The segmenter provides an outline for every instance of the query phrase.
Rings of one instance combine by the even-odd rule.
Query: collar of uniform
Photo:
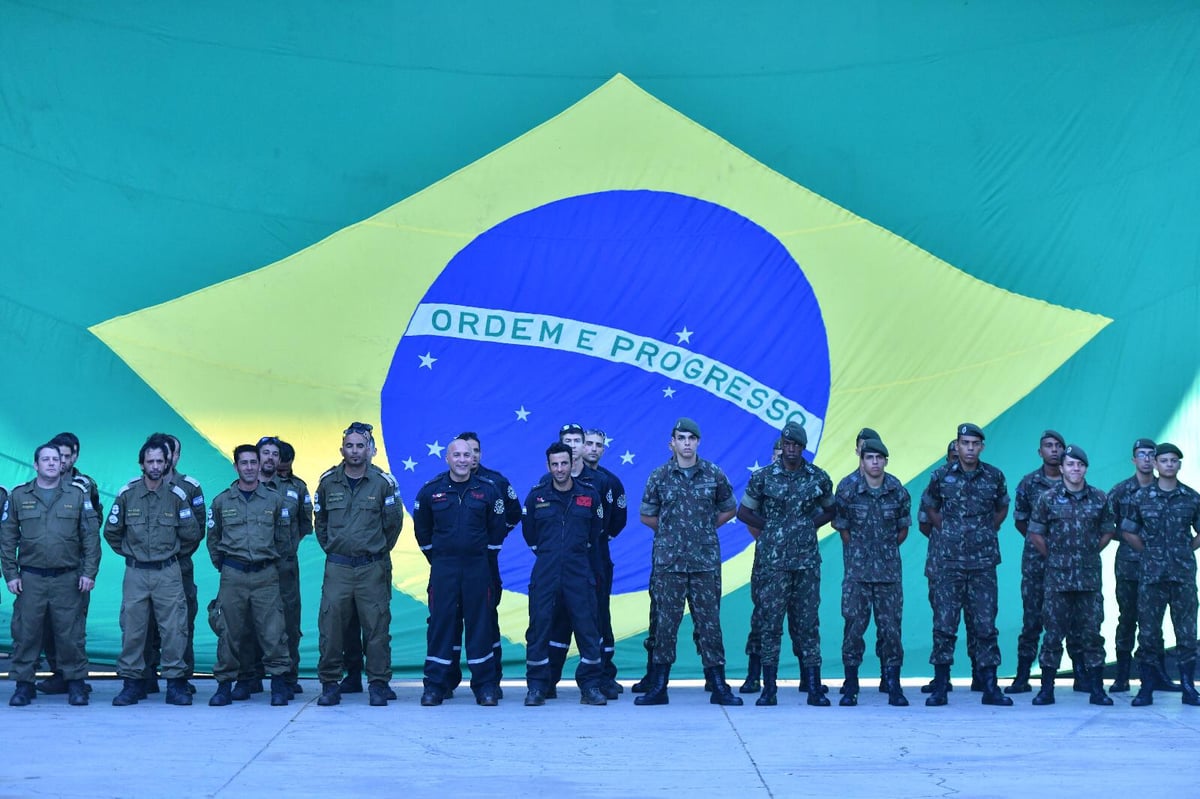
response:
[[[680,466],[676,458],[672,457],[668,462],[669,469],[682,475],[684,475],[683,467]],[[698,471],[707,471],[707,464],[708,462],[698,457],[694,466],[689,468],[695,469]]]

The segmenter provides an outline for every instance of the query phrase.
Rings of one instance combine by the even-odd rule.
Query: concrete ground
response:
[[[504,700],[495,708],[478,707],[465,687],[440,708],[419,707],[420,682],[393,680],[399,699],[385,708],[368,707],[366,694],[348,695],[338,707],[317,707],[318,683],[304,680],[305,693],[285,708],[272,708],[265,693],[221,709],[206,706],[215,683],[199,679],[196,706],[165,706],[162,693],[127,709],[110,706],[121,681],[94,677],[91,706],[69,707],[64,696],[41,696],[28,708],[7,707],[7,690],[0,697],[0,725],[5,739],[0,760],[0,796],[123,797],[354,796],[387,792],[415,798],[489,794],[501,796],[644,797],[678,795],[748,797],[996,797],[1106,794],[1152,790],[1157,794],[1196,795],[1197,779],[1188,765],[1200,747],[1200,708],[1182,707],[1178,694],[1158,694],[1152,708],[1132,708],[1129,694],[1115,695],[1115,707],[1095,707],[1060,680],[1056,706],[1031,707],[1032,694],[1019,695],[1011,708],[981,707],[978,696],[959,683],[948,707],[926,708],[916,679],[905,684],[912,707],[894,708],[870,685],[854,709],[834,707],[808,708],[792,682],[782,684],[779,707],[727,707],[712,706],[698,681],[672,683],[668,707],[634,707],[629,691],[606,707],[581,706],[574,686],[560,688],[560,698],[538,708],[523,707],[524,684],[506,680]]]

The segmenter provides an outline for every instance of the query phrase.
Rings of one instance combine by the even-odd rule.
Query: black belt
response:
[[[273,560],[254,562],[245,561],[225,555],[222,560],[222,566],[228,566],[236,570],[246,573],[256,573],[275,565],[275,561]]]
[[[130,557],[126,558],[127,567],[142,570],[161,570],[177,562],[179,558],[178,555],[174,555],[162,561],[138,561]]]
[[[330,553],[327,557],[328,562],[338,565],[354,567],[361,567],[381,560],[385,557],[385,553],[379,553],[353,557]]]
[[[54,568],[48,569],[29,566],[20,566],[20,572],[24,573],[28,573],[43,577],[57,577],[78,571],[78,567],[60,568]]]

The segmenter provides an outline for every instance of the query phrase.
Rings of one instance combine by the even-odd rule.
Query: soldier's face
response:
[[[1056,466],[1061,463],[1064,449],[1062,444],[1056,439],[1052,437],[1046,437],[1040,440],[1039,454],[1042,459],[1044,464],[1050,466]]]
[[[984,443],[982,439],[976,436],[959,436],[956,443],[959,462],[971,468],[978,463],[980,455],[984,448]]]
[[[446,460],[453,479],[459,482],[467,479],[470,475],[475,463],[468,442],[460,439],[454,439],[447,448]]]
[[[1174,478],[1177,474],[1181,465],[1181,461],[1179,457],[1171,453],[1165,453],[1156,457],[1155,462],[1156,468],[1160,477],[1167,478]]]
[[[804,447],[798,442],[788,439],[784,439],[781,444],[782,461],[785,466],[790,469],[796,468],[801,460]]]
[[[479,466],[481,459],[481,449],[478,441],[468,440],[467,442],[472,459],[472,468],[476,468]]]
[[[675,431],[672,436],[672,447],[678,459],[682,461],[689,461],[695,458],[698,450],[699,438],[687,431]]]
[[[777,442],[773,448],[772,455],[772,461],[775,462],[779,461],[782,453],[782,446]]]
[[[1066,455],[1062,465],[1063,478],[1065,486],[1072,491],[1078,491],[1083,487],[1088,467],[1084,462]]]
[[[878,478],[884,473],[888,460],[885,456],[875,452],[870,452],[861,455],[861,462],[864,473],[871,478]]]
[[[364,465],[370,455],[370,445],[366,436],[360,433],[347,433],[343,439],[343,444],[340,451],[347,465],[356,467]]]
[[[1142,448],[1135,451],[1132,460],[1135,466],[1136,472],[1143,475],[1152,475],[1154,471],[1155,461],[1155,450],[1147,448]]]
[[[571,447],[574,458],[580,458],[583,454],[583,449],[584,437],[577,433],[567,433],[560,437],[561,443]]]
[[[596,434],[585,435],[583,454],[584,461],[589,465],[593,467],[597,464],[604,453],[605,449],[605,445],[604,438]]]
[[[292,471],[293,461],[280,461],[277,467],[277,472],[281,478],[291,477]]]
[[[557,452],[548,456],[547,465],[552,477],[555,487],[564,491],[571,476],[571,469],[572,459],[567,453]]]
[[[43,480],[51,481],[59,477],[61,473],[61,455],[56,447],[43,447],[38,451],[35,466],[37,476]]]
[[[167,468],[167,462],[165,452],[160,448],[150,448],[145,453],[141,465],[144,476],[153,482],[161,479]]]
[[[259,455],[260,473],[264,476],[269,477],[275,474],[277,470],[279,462],[279,450],[276,445],[267,443],[262,445],[259,449]]]
[[[259,480],[260,464],[257,453],[251,452],[243,452],[238,455],[235,466],[240,480],[244,483],[255,483]]]
[[[57,447],[60,454],[61,470],[64,474],[72,469],[76,460],[75,454],[70,446],[65,445]]]

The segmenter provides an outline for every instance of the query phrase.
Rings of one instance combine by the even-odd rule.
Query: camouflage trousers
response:
[[[1126,579],[1118,575],[1115,584],[1115,594],[1118,611],[1118,618],[1114,638],[1115,650],[1119,653],[1132,653],[1137,639],[1138,625],[1138,603],[1139,579]]]
[[[676,660],[677,637],[683,614],[685,600],[690,607],[697,649],[705,669],[725,665],[723,641],[720,623],[720,572],[670,572],[657,569],[652,572],[650,592],[654,615],[652,632],[654,637],[653,662],[659,664],[671,664]]]
[[[1002,659],[997,641],[998,633],[995,623],[998,603],[998,588],[996,568],[968,569],[943,565],[932,581],[933,607],[933,643],[929,662],[934,665],[953,664],[960,618],[965,622],[969,637],[973,635],[976,641],[975,665],[980,668],[997,667]]]
[[[842,585],[842,614],[844,621],[842,652],[843,665],[856,668],[862,664],[865,647],[864,636],[873,613],[876,627],[876,652],[885,668],[889,666],[901,666],[903,662],[902,629],[903,587],[901,582],[866,582],[844,579]]]
[[[1180,666],[1184,667],[1195,664],[1197,641],[1197,612],[1198,606],[1197,587],[1194,580],[1189,582],[1169,582],[1141,583],[1139,587],[1138,606],[1138,662],[1156,663],[1163,650],[1162,626],[1166,610],[1169,606],[1176,642],[1176,652]]]
[[[760,658],[764,665],[777,665],[780,659],[783,619],[785,614],[795,621],[798,638],[793,638],[793,648],[799,648],[801,665],[807,668],[821,665],[819,629],[820,568],[797,570],[778,569],[767,567],[763,572],[764,579],[755,601],[755,610],[759,613],[762,626]]]
[[[1017,648],[1017,656],[1019,660],[1033,660],[1037,657],[1039,642],[1043,629],[1043,605],[1046,595],[1045,585],[1046,565],[1045,558],[1026,542],[1021,564],[1022,627],[1018,637]]]
[[[753,605],[745,652],[749,656],[761,656],[762,617],[759,608],[761,603],[759,597],[764,578],[762,573],[764,568],[756,550],[756,555],[753,563],[751,577],[751,596]],[[801,656],[799,645],[800,635],[796,619],[793,614],[787,614],[788,633],[793,645],[793,655],[798,658]]]
[[[934,568],[932,564],[927,561],[925,573],[928,584],[928,601],[932,612],[936,607],[936,602],[935,587],[937,583],[936,576],[938,569]],[[977,642],[972,628],[968,627],[966,631],[966,649],[968,657],[972,664],[976,663],[977,657]]]
[[[1047,590],[1044,597],[1043,614],[1045,628],[1039,660],[1043,672],[1058,670],[1062,661],[1064,637],[1069,643],[1069,647],[1073,650],[1071,658],[1074,664],[1089,669],[1101,667],[1105,662],[1104,642],[1100,630],[1103,619],[1103,598],[1100,591],[1067,591]]]

